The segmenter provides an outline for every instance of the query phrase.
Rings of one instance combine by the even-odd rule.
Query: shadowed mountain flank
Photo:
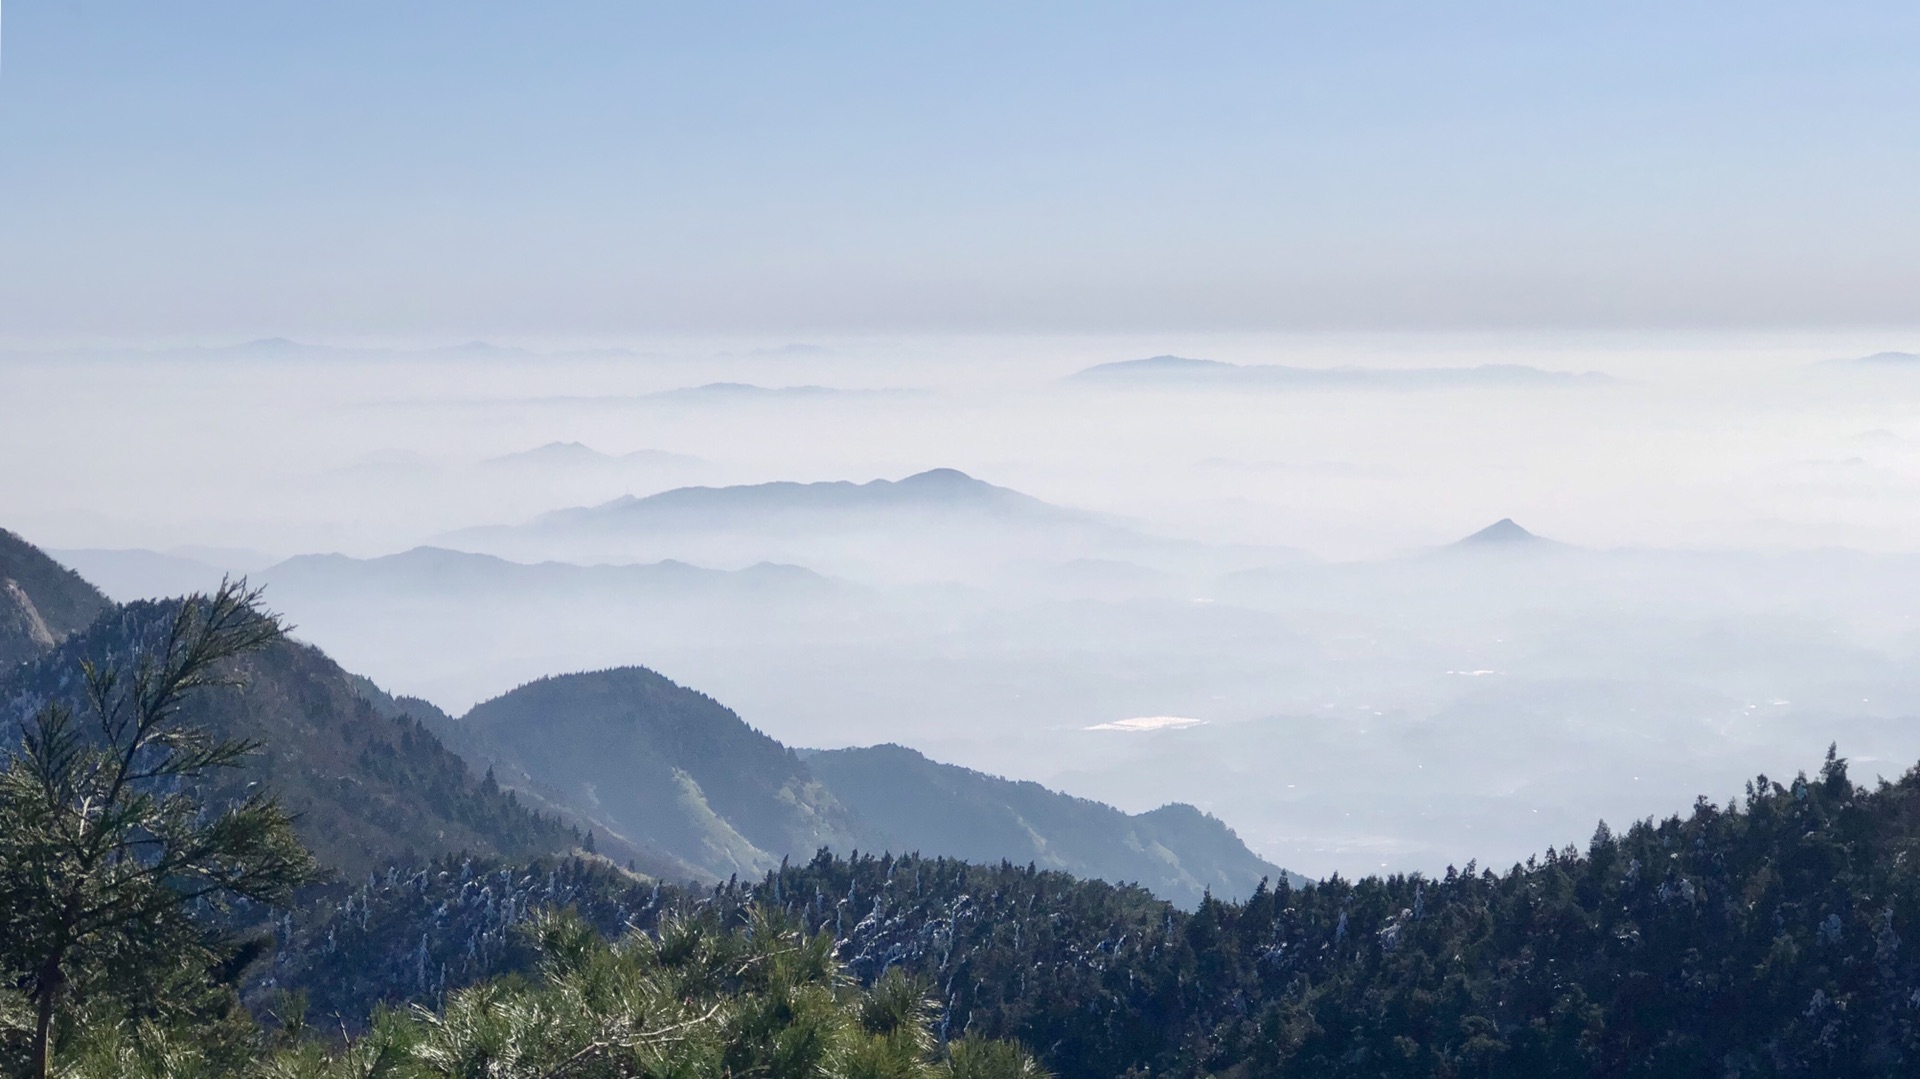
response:
[[[16,534],[0,528],[0,676],[21,663],[47,653],[68,636],[85,627],[111,604],[95,587]]]
[[[209,793],[217,798],[240,797],[254,784],[267,784],[294,816],[301,838],[326,865],[352,877],[399,863],[462,851],[517,857],[566,850],[577,841],[569,830],[522,807],[514,797],[469,773],[465,763],[411,715],[383,716],[360,694],[354,678],[314,647],[285,639],[233,662],[227,672],[238,686],[189,697],[183,718],[225,737],[260,743],[260,749],[232,771],[218,775]],[[77,705],[79,664],[115,657],[124,662],[157,645],[178,606],[176,602],[136,602],[110,611],[54,649],[0,681],[0,741],[10,753],[18,744],[20,727],[47,701],[65,699]]]
[[[881,831],[890,850],[988,863],[1006,860],[1116,883],[1135,882],[1189,910],[1210,890],[1221,897],[1250,895],[1262,879],[1303,881],[1253,854],[1224,823],[1186,804],[1173,804],[1134,816],[1105,804],[1057,792],[1033,782],[1014,781],[933,760],[898,744],[805,753],[806,764],[844,803]]]
[[[794,852],[809,853],[824,845],[844,850],[867,845],[857,820],[787,747],[753,728],[715,700],[643,668],[630,667],[541,679],[477,706],[456,724],[484,759],[500,759],[625,841],[675,857],[707,876],[758,875]]]
[[[475,707],[463,719],[429,719],[454,745],[505,783],[576,824],[643,852],[653,865],[682,866],[684,876],[707,880],[749,877],[822,848],[909,851],[989,862],[1005,860],[1115,881],[1134,881],[1183,906],[1194,906],[1209,889],[1221,896],[1247,896],[1262,878],[1276,880],[1287,874],[1252,853],[1223,823],[1183,804],[1133,816],[1103,804],[933,761],[899,745],[830,751],[795,751],[753,728],[719,702],[643,668],[628,667],[541,679]]]

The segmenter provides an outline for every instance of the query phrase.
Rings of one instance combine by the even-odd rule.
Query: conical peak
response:
[[[1540,538],[1509,518],[1502,519],[1459,541],[1461,545],[1499,544],[1506,543],[1539,542]]]

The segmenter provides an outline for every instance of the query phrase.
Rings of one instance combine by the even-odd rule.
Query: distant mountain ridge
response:
[[[621,516],[629,520],[646,519],[664,524],[710,524],[715,520],[761,513],[837,513],[851,511],[886,511],[904,508],[936,510],[958,507],[986,507],[1003,513],[1041,516],[1050,519],[1080,519],[1084,516],[1010,489],[978,480],[954,468],[935,468],[896,480],[799,482],[784,481],[728,487],[691,486],[642,497],[629,496],[595,507],[556,511],[536,521],[560,523]]]
[[[543,678],[476,706],[458,721],[424,700],[392,696],[309,645],[286,639],[235,663],[240,688],[196,697],[188,716],[221,734],[261,742],[263,751],[210,790],[216,798],[236,795],[252,783],[269,783],[296,816],[302,837],[327,865],[349,876],[461,851],[515,858],[565,851],[595,835],[599,852],[667,879],[751,878],[824,847],[1019,862],[1144,886],[1186,907],[1206,893],[1240,896],[1283,871],[1255,856],[1219,821],[1180,804],[1133,816],[1095,802],[937,762],[898,746],[831,751],[804,758],[707,696],[638,666]],[[0,678],[0,753],[17,746],[19,729],[42,703],[74,692],[72,673],[83,659],[133,655],[172,618],[178,599],[113,605],[73,573],[9,533],[8,563],[51,600],[61,637],[44,627],[30,660]],[[669,588],[762,577],[805,587],[837,585],[796,567],[768,566],[734,574],[682,565],[626,566],[519,565],[465,552],[421,549],[367,562],[336,556],[308,556],[276,566],[275,584],[338,591],[342,567],[369,589],[427,580],[457,589],[518,574],[542,587],[557,579],[597,592],[625,578]],[[93,608],[98,615],[77,631],[63,628]]]
[[[268,337],[230,345],[175,348],[167,351],[184,354],[251,356],[265,358],[352,358],[385,355],[401,355],[471,359],[524,357],[534,355],[529,350],[477,340],[420,348],[349,346],[309,343],[282,337]]]
[[[769,387],[746,383],[716,382],[697,386],[660,391],[646,395],[647,399],[657,401],[711,402],[806,399],[821,399],[843,394],[855,394],[875,391],[847,391],[819,385],[801,385]]]
[[[124,603],[136,600],[185,595],[215,589],[223,576],[239,576],[209,562],[179,554],[139,549],[112,549],[90,548],[58,550],[49,553],[65,564],[73,567],[115,602]]]
[[[1906,367],[1920,367],[1920,354],[1895,350],[1887,350],[1867,355],[1826,359],[1811,366],[1829,368],[1847,367],[1888,369]]]
[[[1614,380],[1604,374],[1551,371],[1525,365],[1497,364],[1447,368],[1379,368],[1357,367],[1313,368],[1276,365],[1246,365],[1168,355],[1107,363],[1088,368],[1067,377],[1070,383],[1123,387],[1180,386],[1252,389],[1340,389],[1344,388],[1429,389],[1464,387],[1543,387],[1601,384]]]
[[[851,850],[868,837],[851,813],[812,776],[793,751],[752,727],[716,701],[643,668],[631,667],[540,679],[475,707],[457,722],[477,746],[492,753],[635,845],[656,848],[713,876],[757,875],[779,865],[783,857],[827,846]]]
[[[1262,880],[1306,882],[1253,854],[1225,824],[1191,806],[1176,803],[1133,816],[1105,804],[1060,793],[1033,782],[1014,781],[954,765],[936,762],[909,748],[890,744],[870,747],[804,752],[806,765],[847,805],[881,830],[889,851],[958,858],[987,865],[1003,859],[1113,883],[1132,882],[1188,908],[1209,891],[1224,897],[1250,895]]]
[[[314,647],[283,640],[237,661],[230,669],[241,681],[237,688],[206,691],[188,700],[186,717],[227,737],[259,741],[263,748],[232,772],[217,775],[212,793],[217,797],[236,796],[255,781],[269,784],[295,818],[302,839],[326,865],[350,876],[460,850],[517,857],[568,850],[576,839],[556,821],[531,814],[511,796],[469,774],[466,764],[414,718],[381,716],[361,695],[353,677]],[[167,625],[179,603],[144,601],[106,610],[90,626],[0,681],[0,754],[16,751],[20,730],[42,703],[77,693],[73,675],[82,660],[132,656]]]
[[[605,453],[578,441],[554,441],[525,450],[490,458],[480,463],[486,468],[599,467],[628,464],[695,465],[703,463],[698,457],[654,449],[645,449],[616,454]]]
[[[709,566],[736,567],[759,562],[791,563],[856,580],[887,576],[953,580],[979,576],[1015,561],[1081,557],[1175,559],[1207,554],[1202,545],[1150,535],[1101,514],[1058,506],[950,468],[935,468],[895,480],[800,482],[785,481],[720,487],[693,486],[545,513],[524,524],[467,528],[438,537],[435,544],[523,561],[635,563],[675,559]]]
[[[1454,542],[1451,546],[1455,548],[1464,548],[1498,546],[1533,546],[1540,547],[1563,546],[1555,541],[1545,539],[1525,529],[1510,518],[1502,519],[1472,534]]]
[[[271,586],[284,591],[398,587],[415,593],[475,587],[509,591],[546,587],[576,588],[602,592],[611,589],[641,589],[658,592],[734,583],[747,587],[778,584],[834,587],[831,581],[803,567],[763,563],[735,571],[710,569],[672,560],[648,564],[584,565],[563,562],[517,563],[491,555],[424,545],[397,554],[361,559],[339,554],[299,555],[270,567],[259,576]]]
[[[1118,882],[1136,882],[1188,908],[1209,890],[1224,896],[1249,895],[1262,879],[1279,880],[1286,872],[1256,856],[1224,824],[1189,806],[1175,804],[1134,816],[1092,801],[934,761],[901,746],[801,752],[785,747],[712,699],[643,668],[629,667],[543,678],[479,705],[459,720],[441,719],[436,726],[474,761],[580,821],[647,853],[656,864],[678,864],[705,880],[757,875],[790,859],[807,859],[818,849],[910,852],[988,862],[1007,860]]]
[[[283,639],[230,665],[239,686],[202,692],[186,702],[186,718],[228,737],[262,742],[262,749],[233,771],[216,775],[209,792],[216,798],[240,796],[251,783],[268,783],[296,818],[296,829],[325,866],[357,876],[399,862],[466,851],[512,858],[567,851],[577,838],[557,820],[532,813],[512,795],[469,774],[466,764],[411,715],[382,715],[369,705],[356,680],[315,647]],[[60,700],[78,706],[76,673],[83,661],[129,660],[165,631],[181,601],[141,601],[116,606],[79,575],[10,532],[0,532],[0,649],[11,642],[5,604],[15,594],[28,598],[41,631],[21,664],[0,662],[0,758],[18,751],[23,727],[45,703]]]

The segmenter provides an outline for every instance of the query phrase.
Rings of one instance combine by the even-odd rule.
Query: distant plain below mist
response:
[[[425,354],[292,352],[1,360],[24,408],[0,432],[9,459],[107,415],[119,441],[75,444],[58,475],[13,470],[0,485],[20,524],[120,598],[250,572],[305,636],[355,670],[455,711],[545,674],[640,663],[713,695],[785,743],[828,748],[896,742],[953,762],[1142,810],[1180,800],[1217,814],[1271,861],[1310,873],[1433,866],[1440,857],[1507,861],[1703,794],[1723,802],[1753,773],[1811,767],[1831,740],[1863,771],[1902,772],[1917,759],[1920,558],[1920,374],[1902,341],[1858,336],[1615,343],[1530,339],[1111,341],[852,342],[791,349],[683,344],[592,354],[534,347]],[[1170,385],[1082,372],[1150,356],[1208,357],[1233,369]],[[219,431],[158,422],[174,410],[202,407],[216,385],[229,415]],[[849,391],[681,393],[721,384]],[[1506,518],[1518,537],[1454,545]],[[769,505],[807,490],[855,500]],[[78,378],[100,388],[75,412]]]

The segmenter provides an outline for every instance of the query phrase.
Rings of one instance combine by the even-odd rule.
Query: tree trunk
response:
[[[49,1079],[51,1072],[51,1034],[57,999],[64,983],[64,974],[57,959],[49,959],[37,974],[35,995],[37,1007],[36,1029],[32,1049],[31,1075],[36,1079]]]

